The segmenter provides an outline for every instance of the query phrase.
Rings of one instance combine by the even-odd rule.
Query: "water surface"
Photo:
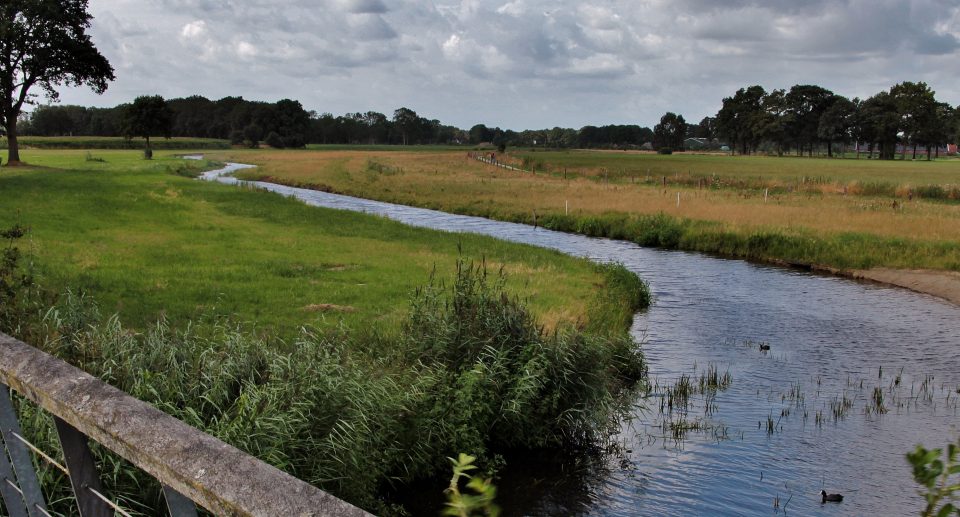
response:
[[[956,439],[960,390],[960,308],[945,301],[901,289],[697,254],[644,248],[629,242],[592,238],[519,225],[253,181],[260,188],[297,198],[312,205],[377,214],[412,225],[459,232],[472,232],[549,248],[601,262],[620,262],[649,282],[656,304],[636,317],[632,332],[643,345],[653,380],[667,386],[686,373],[695,377],[711,364],[732,376],[732,384],[709,400],[698,397],[686,413],[660,414],[660,398],[639,399],[632,417],[624,421],[618,439],[624,451],[598,466],[539,463],[530,472],[508,475],[500,485],[501,499],[510,514],[645,515],[752,515],[786,513],[792,515],[917,515],[922,506],[903,455],[919,443],[939,448]],[[819,491],[844,493],[842,504],[821,505]],[[246,167],[233,163],[226,169],[205,174],[205,178],[237,183],[222,174]],[[697,425],[678,440],[669,429],[670,421]],[[872,397],[879,387],[886,413],[879,413]],[[849,401],[838,417],[832,410]],[[769,344],[770,352],[760,352],[759,343]]]

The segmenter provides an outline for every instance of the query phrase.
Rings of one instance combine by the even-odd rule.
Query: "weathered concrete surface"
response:
[[[0,381],[176,490],[217,515],[232,516],[361,516],[367,513],[271,466],[138,400],[86,373],[33,347],[0,333]]]

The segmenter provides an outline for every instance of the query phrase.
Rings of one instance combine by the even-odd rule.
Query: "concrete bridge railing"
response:
[[[365,512],[305,482],[291,476],[113,387],[65,362],[0,332],[0,493],[9,517],[32,517],[49,516],[31,456],[62,470],[69,476],[82,517],[126,515],[101,488],[96,464],[88,446],[88,440],[94,440],[159,480],[163,487],[168,509],[173,516],[196,516],[196,504],[219,516],[362,516]],[[11,389],[53,415],[64,454],[63,464],[27,441],[23,436],[11,398]]]

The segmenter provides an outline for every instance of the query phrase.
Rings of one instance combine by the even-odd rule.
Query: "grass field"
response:
[[[380,321],[395,322],[406,311],[413,288],[426,283],[435,267],[439,279],[451,276],[461,247],[466,260],[485,261],[493,271],[502,266],[510,279],[510,288],[527,297],[548,324],[582,317],[601,277],[589,263],[552,252],[472,235],[454,235],[408,227],[387,220],[363,215],[315,208],[278,196],[194,180],[172,173],[191,164],[162,152],[154,161],[141,160],[139,153],[128,151],[95,151],[92,156],[104,161],[86,161],[86,151],[25,151],[22,156],[32,167],[0,169],[0,228],[19,220],[31,229],[26,247],[37,264],[43,286],[56,290],[69,287],[93,294],[107,313],[117,311],[129,324],[144,325],[163,313],[174,321],[185,321],[208,311],[236,315],[238,319],[290,332],[303,324],[333,325],[342,320],[349,326]]]
[[[960,184],[960,160],[921,162],[681,155],[666,156],[632,153],[571,151],[530,153],[543,161],[548,173],[531,174],[500,169],[466,158],[466,151],[406,152],[353,150],[281,152],[233,151],[210,156],[257,164],[260,168],[244,172],[241,177],[265,179],[382,200],[513,221],[532,222],[562,230],[630,239],[642,243],[764,260],[775,260],[847,268],[891,267],[960,270],[960,205],[950,199],[926,199],[917,185],[934,185],[944,189]],[[879,183],[917,188],[916,196],[898,187],[881,196],[864,187]],[[519,153],[508,158],[519,164],[525,155]]]
[[[487,466],[498,465],[501,451],[552,448],[591,451],[609,437],[647,374],[642,352],[627,332],[634,312],[649,305],[649,291],[640,279],[621,266],[600,266],[551,251],[482,237],[418,229],[370,215],[311,207],[276,194],[192,179],[206,163],[184,160],[162,151],[150,162],[134,151],[28,151],[22,157],[32,166],[0,168],[0,230],[20,222],[30,233],[16,242],[42,287],[55,292],[71,289],[89,296],[30,297],[32,289],[0,292],[0,330],[13,333],[170,414],[296,476],[376,513],[399,513],[387,490],[411,481],[449,477],[448,456],[467,450]],[[159,483],[95,446],[107,493],[145,515],[165,515]],[[58,450],[51,419],[23,404],[20,417],[27,438],[49,452]],[[62,474],[44,464],[39,473],[56,515],[78,514]],[[11,273],[5,241],[0,280],[19,278],[20,266]]]
[[[143,138],[101,137],[82,136],[78,137],[48,137],[22,136],[17,139],[21,149],[139,149],[145,148],[145,142]],[[151,147],[156,150],[169,149],[230,149],[229,141],[217,139],[199,138],[186,138],[178,137],[169,139],[155,138],[151,141]],[[7,149],[7,143],[5,138],[0,138],[0,149]]]
[[[866,158],[866,153],[861,159],[849,158],[842,159],[754,156],[731,156],[724,154],[710,154],[680,153],[668,156],[638,152],[569,150],[565,151],[537,151],[520,149],[511,151],[510,155],[519,160],[526,159],[543,162],[550,173],[562,173],[565,168],[569,174],[597,176],[605,173],[612,177],[624,177],[628,180],[649,177],[660,182],[665,175],[669,181],[679,176],[702,177],[718,176],[725,179],[747,181],[769,185],[794,185],[798,182],[804,183],[844,185],[854,183],[889,183],[899,185],[928,185],[960,184],[960,159],[949,157],[931,161],[916,159],[884,161]]]

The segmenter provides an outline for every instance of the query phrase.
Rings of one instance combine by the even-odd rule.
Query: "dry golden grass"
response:
[[[442,152],[358,151],[233,152],[218,157],[259,164],[261,168],[248,172],[255,177],[268,177],[280,182],[316,186],[351,195],[454,211],[504,213],[544,213],[598,214],[614,212],[641,214],[661,213],[698,220],[719,222],[734,230],[776,229],[789,232],[811,231],[817,234],[835,234],[849,232],[932,241],[960,240],[960,205],[922,200],[898,201],[895,209],[891,199],[844,195],[835,186],[824,185],[822,194],[805,192],[765,196],[754,191],[720,190],[654,186],[625,182],[607,183],[585,178],[566,179],[553,175],[521,173],[499,169],[468,158],[462,152]],[[386,166],[396,173],[383,174],[370,169],[371,162]]]

